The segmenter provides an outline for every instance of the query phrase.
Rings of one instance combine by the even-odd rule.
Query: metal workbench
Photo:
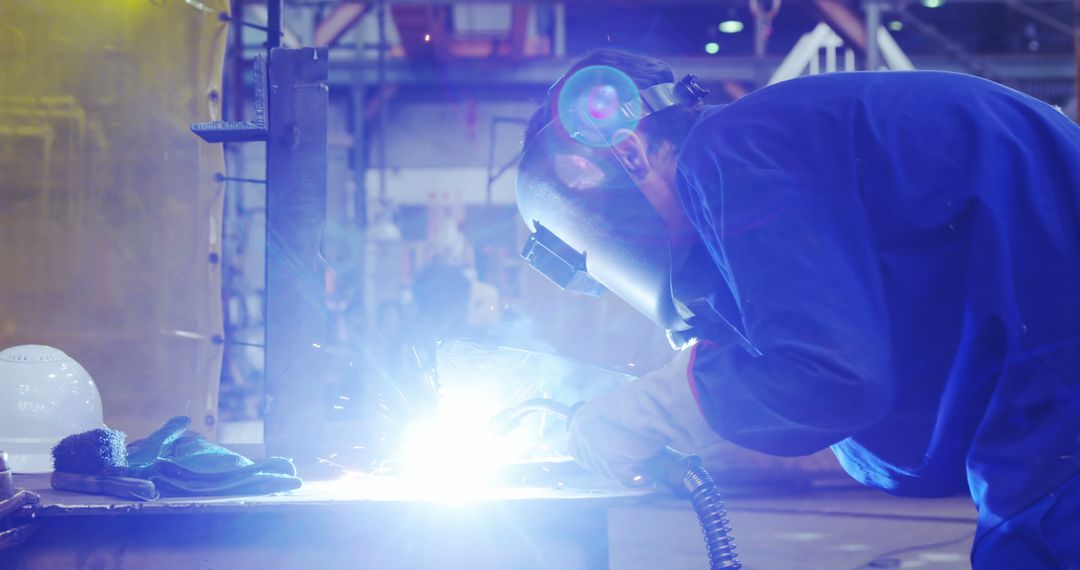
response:
[[[50,489],[47,476],[16,476],[16,486],[40,493],[41,503],[22,514],[23,521],[32,516],[38,526],[25,543],[0,553],[0,568],[7,570],[49,569],[126,570],[149,568],[156,570],[180,569],[375,568],[382,570],[434,568],[451,569],[563,569],[608,568],[608,509],[649,501],[653,493],[609,486],[591,478],[581,484],[570,481],[561,486],[521,486],[486,488],[447,498],[399,478],[366,476],[347,480],[310,482],[295,492],[260,497],[170,498],[141,503]]]

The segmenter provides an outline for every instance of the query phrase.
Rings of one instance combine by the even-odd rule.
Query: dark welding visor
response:
[[[534,135],[524,150],[518,171],[517,199],[520,212],[533,234],[523,254],[529,263],[561,287],[596,295],[606,287],[647,317],[668,330],[685,330],[690,327],[679,317],[672,300],[670,283],[671,265],[670,242],[665,225],[608,146],[592,144],[604,134],[590,128],[589,117],[569,117],[565,112]],[[571,132],[564,128],[564,124],[573,125]]]

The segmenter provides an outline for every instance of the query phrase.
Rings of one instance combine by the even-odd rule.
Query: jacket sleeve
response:
[[[895,390],[890,374],[888,317],[879,276],[880,271],[866,215],[854,184],[821,168],[784,164],[785,156],[797,156],[790,148],[769,152],[749,138],[732,145],[717,137],[697,137],[698,150],[684,151],[680,161],[680,194],[688,213],[725,280],[739,310],[743,332],[760,354],[732,345],[698,344],[689,371],[702,410],[716,432],[733,443],[773,455],[801,455],[818,451],[881,419],[891,408]]]

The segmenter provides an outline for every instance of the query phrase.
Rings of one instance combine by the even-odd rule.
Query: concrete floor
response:
[[[971,568],[968,557],[975,526],[975,511],[968,497],[929,500],[898,498],[860,487],[842,487],[832,490],[790,497],[728,499],[729,516],[741,561],[747,570],[911,568],[946,570]],[[610,564],[611,570],[708,569],[699,527],[689,504],[666,499],[653,504],[615,509],[609,516]]]

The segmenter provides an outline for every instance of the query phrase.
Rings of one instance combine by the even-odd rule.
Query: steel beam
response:
[[[327,155],[328,64],[326,48],[276,49],[271,50],[267,153],[268,159],[266,285],[266,375],[268,405],[265,420],[265,434],[268,453],[296,458],[301,464],[316,457],[316,444],[323,440],[323,379],[321,351],[327,331],[327,310],[325,296],[325,270],[319,250],[326,215]]]
[[[745,2],[740,0],[619,0],[590,0],[590,5],[629,6],[683,5],[738,6],[744,6]],[[512,4],[535,5],[549,5],[566,3],[566,0],[386,0],[386,4],[424,6],[458,4]],[[353,3],[365,3],[371,0],[285,0],[289,6],[320,6]],[[261,2],[246,2],[256,4]]]
[[[838,34],[847,42],[851,43],[857,50],[864,51],[867,47],[867,29],[862,19],[852,8],[838,0],[813,0],[812,4],[822,19]]]
[[[360,20],[370,7],[370,3],[355,3],[335,5],[326,16],[317,23],[313,35],[313,45],[318,46],[329,46],[333,44],[352,28]]]
[[[423,84],[470,83],[485,84],[493,87],[501,85],[540,85],[547,87],[574,63],[574,59],[539,59],[520,62],[493,60],[456,61],[449,65],[440,66],[398,61],[388,62],[386,70],[386,82],[392,84]],[[762,59],[747,56],[727,58],[666,58],[667,62],[679,71],[693,71],[707,80],[754,80],[758,68],[772,69],[782,60],[778,56]],[[378,85],[378,66],[373,62],[359,62],[355,60],[340,61],[334,60],[331,66],[330,82],[334,85]]]
[[[747,4],[741,0],[590,0],[589,5],[594,6],[626,7],[631,6],[670,6],[674,5],[695,6],[724,6],[743,7]],[[550,5],[564,4],[567,0],[386,0],[386,4],[424,6],[458,4],[505,4]],[[369,0],[286,0],[286,4],[293,7],[312,6],[331,6],[343,4],[359,4],[371,2]],[[1006,3],[1025,0],[948,0],[950,4],[983,4]],[[1070,3],[1075,0],[1040,0],[1041,4]],[[245,4],[261,4],[266,3],[261,1],[244,1]],[[902,4],[904,0],[891,0],[891,4],[896,5]]]
[[[411,85],[479,84],[494,88],[500,86],[530,86],[547,87],[575,62],[571,59],[545,59],[522,62],[476,61],[461,61],[445,66],[425,65],[401,62],[388,62],[385,81],[390,84]],[[747,56],[715,58],[679,57],[665,59],[678,72],[696,72],[703,81],[719,83],[726,81],[755,81],[761,68],[771,72],[783,60],[779,56],[760,59]],[[1074,58],[1069,55],[1052,56],[1038,55],[979,57],[1003,76],[1012,79],[1070,79],[1074,77]],[[378,84],[377,67],[374,63],[335,60],[330,67],[330,84],[346,86]],[[941,56],[911,56],[916,68],[966,72],[964,65]]]

